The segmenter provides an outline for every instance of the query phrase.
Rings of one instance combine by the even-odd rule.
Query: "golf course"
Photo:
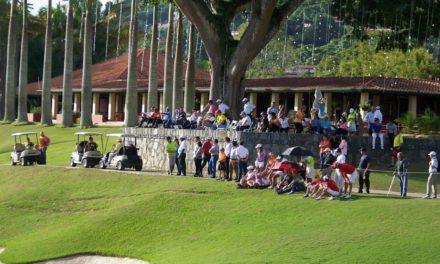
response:
[[[303,198],[301,193],[290,195],[277,195],[271,190],[237,190],[234,183],[189,177],[177,177],[151,172],[119,172],[115,170],[85,169],[80,167],[69,168],[69,158],[76,141],[74,134],[79,128],[0,125],[2,139],[0,146],[0,246],[6,248],[0,255],[0,261],[7,263],[28,263],[80,254],[92,254],[135,258],[153,263],[439,263],[438,249],[440,218],[438,211],[438,200],[427,200],[411,197],[403,198],[378,194],[355,194],[351,200],[319,201]],[[9,166],[9,157],[13,144],[11,133],[24,131],[43,131],[52,139],[47,154],[47,166]],[[373,173],[371,177],[372,189],[387,191],[392,178],[389,174]],[[424,193],[427,175],[410,175],[409,192]],[[122,128],[99,127],[86,130],[106,133],[122,132]],[[398,183],[394,182],[393,190],[398,191]]]

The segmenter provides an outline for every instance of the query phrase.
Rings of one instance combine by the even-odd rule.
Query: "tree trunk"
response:
[[[183,39],[183,28],[182,15],[180,11],[178,13],[176,33],[176,42],[174,64],[173,88],[172,107],[173,114],[177,108],[183,107],[183,93],[182,86],[183,64],[183,47],[182,43]]]
[[[43,75],[42,86],[43,84],[42,91],[41,119],[41,125],[52,125],[51,100],[51,79],[52,73],[51,75],[52,69],[52,1],[48,0],[46,32],[45,44],[44,61]]]
[[[62,126],[68,127],[73,125],[72,114],[72,82],[73,60],[73,15],[72,0],[69,0],[68,5],[66,24],[65,47],[65,55],[64,68],[63,83],[62,106]]]
[[[83,54],[82,84],[81,105],[81,114],[80,127],[84,128],[86,127],[90,127],[93,125],[92,120],[92,84],[91,80],[92,72],[91,74],[92,56],[92,6],[93,0],[87,0],[86,7],[86,11],[84,31],[84,38],[83,45],[84,43]]]
[[[157,57],[158,49],[158,23],[157,19],[159,6],[154,4],[153,9],[153,18],[152,29],[151,44],[149,64],[149,80],[148,89],[147,110],[154,106],[159,107],[158,103],[157,80],[157,73],[158,55]]]
[[[196,30],[194,24],[190,23],[188,38],[188,52],[187,65],[185,77],[185,81],[184,104],[184,109],[186,113],[190,113],[195,106],[195,60],[196,44],[197,46],[196,39]]]
[[[168,107],[172,107],[173,75],[172,73],[173,69],[173,60],[172,56],[173,44],[174,19],[174,6],[171,2],[169,5],[168,25],[168,29],[166,41],[165,60],[164,70],[163,85],[163,112]]]
[[[27,89],[28,71],[28,30],[27,7],[27,0],[23,0],[23,11],[22,9],[23,15],[22,37],[21,48],[19,78],[19,85],[18,108],[18,113],[17,117],[19,122],[23,122],[28,123],[27,112],[27,94],[26,87]]]
[[[13,122],[15,119],[15,107],[16,85],[16,46],[17,40],[16,33],[16,10],[17,2],[16,0],[12,0],[11,3],[8,38],[6,70],[5,93],[5,102],[4,121],[9,122]]]
[[[136,0],[131,0],[131,19],[130,23],[129,46],[128,76],[127,79],[127,89],[125,107],[125,127],[135,127],[137,124],[137,60],[137,13]]]

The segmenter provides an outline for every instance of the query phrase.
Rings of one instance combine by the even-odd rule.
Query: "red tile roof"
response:
[[[124,54],[120,56],[103,62],[92,65],[92,84],[93,90],[109,90],[122,91],[126,89],[126,85],[128,68],[128,54]],[[144,49],[139,49],[137,53],[137,67],[138,87],[140,91],[147,89],[148,83],[150,50],[146,48]],[[209,86],[210,74],[203,70],[196,68],[196,87]],[[158,85],[160,88],[163,84],[165,57],[163,54],[159,54],[158,59],[158,66],[157,71]],[[82,69],[78,69],[73,72],[72,85],[73,89],[78,91],[81,89],[82,73]],[[63,75],[52,78],[52,91],[61,91],[63,86]],[[41,94],[41,82],[35,82],[28,84],[27,89],[29,94]],[[186,69],[186,63],[184,63],[184,72]]]

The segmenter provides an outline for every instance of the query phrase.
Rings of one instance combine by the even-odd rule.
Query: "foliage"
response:
[[[359,104],[359,108],[365,110],[365,109],[369,109],[371,106],[369,102],[362,102]]]
[[[434,112],[427,108],[424,112],[424,113],[418,116],[417,119],[417,126],[419,133],[426,134],[427,134],[431,132],[438,132],[440,129],[440,117]]]
[[[30,108],[30,112],[35,114],[37,113],[41,113],[41,107],[39,106],[33,106]]]
[[[403,126],[403,131],[406,133],[412,133],[414,128],[415,127],[417,123],[416,119],[413,114],[412,114],[408,112],[403,114],[402,113],[401,117],[396,120],[399,123]]]

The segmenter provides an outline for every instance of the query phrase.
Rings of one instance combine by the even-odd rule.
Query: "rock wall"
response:
[[[173,129],[131,128],[126,128],[125,133],[135,134],[139,137],[138,142],[139,150],[144,162],[144,170],[166,171],[168,166],[167,161],[167,156],[165,151],[166,137],[171,136],[172,138],[184,136],[187,138],[189,149],[187,156],[187,170],[189,175],[194,171],[193,152],[195,144],[195,137],[199,136],[202,140],[207,137],[217,138],[220,142],[220,146],[224,148],[224,137],[229,136],[232,140],[243,141],[245,147],[249,148],[251,159],[249,160],[254,161],[256,154],[255,145],[262,144],[267,153],[272,152],[278,155],[283,152],[286,148],[294,146],[302,146],[311,150],[315,153],[315,158],[317,161],[319,152],[318,147],[322,135],[297,134],[275,133],[242,132],[230,131],[193,130]],[[371,150],[371,137],[352,136],[354,137],[348,137],[348,149],[349,153],[347,158],[350,163],[357,165],[360,156],[359,147],[366,147],[369,151],[373,164],[374,168],[386,166],[390,163],[390,152],[388,143],[385,136],[385,150],[380,150],[378,144],[375,151]],[[436,138],[422,138],[404,137],[404,152],[410,162],[418,162],[426,160],[426,154],[433,150],[439,152],[440,150],[440,139]]]

